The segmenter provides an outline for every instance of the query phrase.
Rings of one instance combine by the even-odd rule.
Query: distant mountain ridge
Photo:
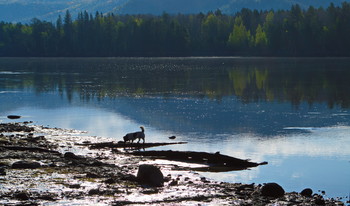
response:
[[[310,6],[319,7],[328,7],[331,2],[338,5],[345,1],[350,1],[350,0],[103,0],[105,1],[99,0],[0,0],[0,21],[11,22],[28,22],[33,18],[37,18],[41,20],[51,21],[55,21],[59,14],[63,16],[66,10],[69,10],[74,18],[76,18],[78,12],[87,11],[90,13],[95,13],[96,11],[104,13],[108,13],[112,12],[118,14],[151,14],[158,15],[164,12],[172,14],[182,13],[184,14],[214,11],[218,9],[227,14],[232,14],[244,8],[263,10],[278,9],[288,9],[294,4],[298,4],[305,9]]]

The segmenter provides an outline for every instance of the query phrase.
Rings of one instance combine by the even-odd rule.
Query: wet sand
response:
[[[325,199],[322,194],[313,194],[308,197],[296,192],[287,191],[284,195],[277,197],[262,195],[262,185],[218,182],[209,180],[190,169],[190,165],[173,161],[158,161],[151,157],[133,156],[122,150],[116,152],[108,148],[91,149],[86,144],[113,141],[111,139],[89,136],[80,131],[44,127],[33,125],[29,122],[0,124],[0,205],[344,205],[344,200]],[[164,187],[153,187],[139,183],[136,176],[140,164],[151,164],[159,167],[164,176]]]

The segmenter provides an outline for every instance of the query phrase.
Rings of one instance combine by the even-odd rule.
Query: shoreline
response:
[[[0,123],[0,204],[7,205],[40,205],[44,204],[59,205],[71,204],[82,205],[190,205],[198,204],[213,205],[299,205],[346,205],[339,200],[331,199],[325,199],[322,194],[302,194],[295,192],[287,192],[277,197],[262,195],[264,185],[218,182],[204,178],[194,171],[175,162],[160,163],[151,157],[136,156],[120,152],[116,153],[109,149],[91,149],[81,143],[94,143],[111,141],[110,139],[84,136],[82,132],[78,131],[32,125],[30,121],[21,123]],[[164,187],[153,187],[141,183],[135,178],[140,164],[151,164],[159,168],[164,176]]]

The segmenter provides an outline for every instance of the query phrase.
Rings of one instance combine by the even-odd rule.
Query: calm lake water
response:
[[[350,194],[350,59],[334,59],[330,58],[316,59],[272,58],[71,58],[0,58],[0,122],[8,122],[6,116],[10,114],[23,115],[22,121],[31,120],[36,124],[53,127],[68,128],[88,131],[88,135],[114,138],[120,141],[125,133],[139,130],[140,125],[146,126],[146,142],[167,142],[169,136],[175,135],[178,141],[187,141],[188,144],[156,148],[163,149],[216,152],[257,162],[268,161],[269,164],[248,170],[219,173],[200,173],[205,176],[220,181],[251,183],[277,182],[288,191],[299,191],[310,186],[315,192],[325,190],[328,197],[344,197]]]

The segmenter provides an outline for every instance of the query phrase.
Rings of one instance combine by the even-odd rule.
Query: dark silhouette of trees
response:
[[[170,15],[164,12],[161,16],[147,15],[126,15],[104,14],[97,12],[93,15],[85,11],[78,14],[77,18],[73,19],[69,11],[63,17],[59,16],[55,23],[34,19],[28,24],[0,22],[0,56],[196,56],[200,55],[209,56],[216,55],[220,56],[224,55],[231,56],[238,55],[253,56],[350,56],[350,39],[348,35],[350,31],[350,4],[345,2],[341,6],[329,5],[327,9],[310,7],[305,11],[298,5],[293,5],[290,10],[263,11],[244,9],[234,15],[225,15],[219,10],[205,14],[185,14]]]

